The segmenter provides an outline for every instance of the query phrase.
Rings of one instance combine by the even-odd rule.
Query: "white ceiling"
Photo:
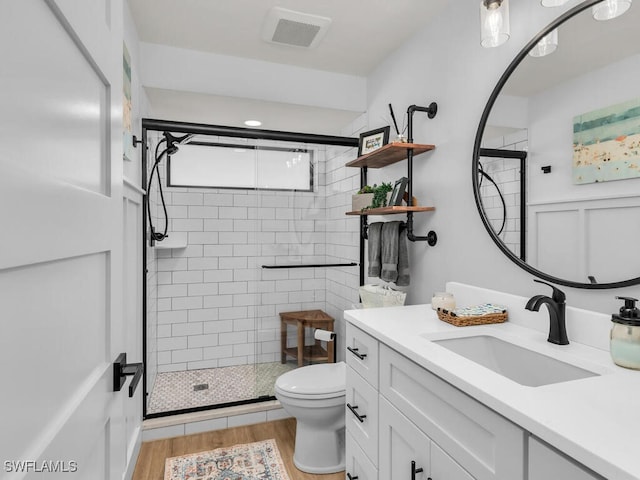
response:
[[[128,0],[140,40],[146,42],[194,50],[364,77],[442,9],[449,0],[189,0]],[[174,91],[146,88],[155,118],[234,126],[245,126],[241,123],[250,117],[262,120],[264,129],[339,135],[342,128],[363,112],[356,112]],[[300,12],[332,18],[328,33],[314,50],[268,43],[261,39],[263,20],[273,5]]]
[[[425,24],[445,6],[448,0],[185,0],[128,0],[141,41],[215,53],[341,73],[365,76],[382,60]],[[262,24],[269,10],[275,6],[314,15],[329,17],[332,21],[326,36],[316,49],[307,49],[267,43],[261,39]]]

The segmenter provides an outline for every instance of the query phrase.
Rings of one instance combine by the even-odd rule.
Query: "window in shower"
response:
[[[170,187],[196,187],[280,190],[313,191],[313,151],[302,148],[289,148],[252,145],[224,144],[195,141],[181,147],[177,155],[170,156],[168,161],[167,182]]]

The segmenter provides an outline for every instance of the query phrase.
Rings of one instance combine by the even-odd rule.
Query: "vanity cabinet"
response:
[[[605,480],[605,478],[587,469],[587,468],[545,443],[535,437],[531,436],[528,442],[528,480],[547,480],[551,478],[556,478],[564,480]]]
[[[362,480],[545,480],[553,479],[572,480],[601,480],[605,479],[505,418],[364,331],[347,322],[346,327],[346,360],[347,366],[346,389],[347,404],[346,411],[346,478]]]
[[[502,417],[351,324],[346,324],[347,368],[346,391],[346,413],[347,473],[352,477],[403,480],[474,480],[514,480],[523,478],[525,432]]]

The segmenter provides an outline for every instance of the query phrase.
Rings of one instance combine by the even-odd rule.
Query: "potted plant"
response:
[[[393,188],[390,183],[383,182],[381,185],[374,184],[373,186],[367,185],[363,187],[354,195],[352,195],[352,211],[361,211],[365,209],[382,207],[387,205],[388,193],[390,193]]]
[[[374,190],[372,186],[364,185],[356,194],[352,195],[352,211],[360,211],[370,206],[373,200],[374,194]]]
[[[378,208],[387,206],[389,196],[393,189],[392,183],[387,183],[383,182],[379,187],[374,184],[374,194],[372,202],[369,208]]]

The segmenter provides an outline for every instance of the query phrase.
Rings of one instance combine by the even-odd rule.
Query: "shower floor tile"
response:
[[[264,396],[273,396],[275,380],[282,374],[293,369],[297,366],[293,361],[282,364],[278,362],[266,363],[173,372],[158,373],[154,387],[151,393],[147,413],[152,414],[164,412],[254,399]]]

